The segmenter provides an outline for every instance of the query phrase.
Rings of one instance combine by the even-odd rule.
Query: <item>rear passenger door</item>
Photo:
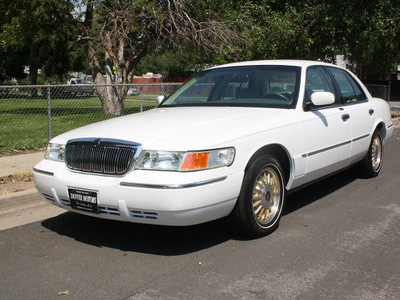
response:
[[[302,155],[307,158],[307,173],[306,175],[307,181],[315,179],[344,167],[348,164],[348,160],[350,156],[351,144],[351,129],[348,117],[348,113],[345,111],[331,80],[324,68],[321,66],[315,66],[307,68],[304,102],[304,116],[303,118],[306,134],[308,152]],[[313,107],[309,105],[311,96],[315,92],[321,92],[323,91],[330,92],[335,94],[335,104],[321,107]]]
[[[326,68],[334,80],[336,87],[340,92],[344,108],[349,117],[349,122],[351,126],[351,158],[358,159],[366,154],[371,138],[371,133],[373,130],[375,116],[375,112],[366,95],[353,75],[347,71],[339,68],[330,67]]]

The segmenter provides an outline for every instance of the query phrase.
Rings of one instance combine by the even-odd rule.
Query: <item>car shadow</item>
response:
[[[79,242],[99,247],[107,247],[127,251],[169,256],[183,255],[203,250],[231,240],[243,241],[249,240],[238,235],[231,230],[224,219],[193,226],[181,227],[160,226],[130,223],[95,218],[69,212],[54,217],[41,222],[42,226],[63,236],[67,236]],[[311,185],[288,196],[283,216],[288,215],[342,188],[357,179],[350,170]],[[280,234],[278,229],[274,234]]]
[[[67,212],[58,216],[42,221],[42,226],[61,235],[69,237],[79,242],[99,247],[107,247],[127,251],[170,256],[182,255],[195,252],[209,248],[235,238],[233,233],[229,229],[226,223],[223,219],[198,225],[183,227],[161,226],[115,221],[95,218],[70,212]]]
[[[356,180],[361,178],[356,175],[355,169],[352,168],[336,174],[297,190],[289,195],[286,199],[284,211],[282,216],[288,215],[322,198],[327,196],[332,193],[350,184]]]

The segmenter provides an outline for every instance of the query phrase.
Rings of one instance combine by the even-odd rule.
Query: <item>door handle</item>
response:
[[[374,110],[372,109],[371,110],[370,108],[369,113],[371,116],[374,114]]]
[[[343,114],[341,117],[344,122],[346,122],[349,118],[350,120],[350,115],[348,114]]]

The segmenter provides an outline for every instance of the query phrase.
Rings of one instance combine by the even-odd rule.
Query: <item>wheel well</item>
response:
[[[377,126],[375,130],[375,131],[379,130],[382,136],[382,139],[385,139],[386,135],[386,133],[385,126],[383,122],[380,122]]]
[[[269,154],[273,156],[277,159],[281,166],[284,174],[285,183],[287,183],[289,179],[290,173],[290,159],[287,152],[283,146],[278,144],[272,144],[263,147],[253,154],[246,167],[245,171],[246,173],[248,168],[254,160],[263,155],[268,154]]]

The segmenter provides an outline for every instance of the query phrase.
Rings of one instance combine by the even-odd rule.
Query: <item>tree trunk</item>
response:
[[[37,85],[37,75],[38,71],[37,56],[37,49],[35,46],[31,46],[30,50],[29,51],[29,79],[30,85]]]
[[[119,95],[118,90],[122,88],[120,87],[111,86],[108,86],[104,87],[100,87],[101,92],[99,93],[99,97],[101,101],[103,110],[105,114],[118,116],[123,114],[124,110],[124,104],[123,106],[124,101],[121,101],[121,97]]]
[[[92,71],[93,79],[96,86],[96,90],[102,104],[102,107],[105,114],[118,116],[124,114],[124,102],[129,86],[120,86],[121,83],[129,83],[120,67],[123,63],[124,59],[123,54],[124,46],[122,42],[118,57],[118,61],[114,62],[107,51],[105,51],[105,79],[102,73],[100,65],[95,48],[95,44],[93,40],[88,40],[85,44],[85,48],[88,58],[90,67]],[[110,44],[108,49],[112,49]]]
[[[106,93],[105,94],[106,97],[99,96],[102,103],[104,112],[109,115],[122,115],[124,110],[124,101],[125,97],[121,97],[121,86],[116,86],[115,84],[120,82],[115,81],[114,68],[114,64],[112,60],[107,51],[105,53],[105,61],[106,69],[105,67],[106,77],[106,82],[107,86],[105,88]]]
[[[106,80],[105,80],[101,71],[100,65],[94,45],[94,42],[91,40],[86,42],[85,47],[86,52],[88,57],[89,63],[91,69],[94,82],[97,85],[96,88],[97,93],[101,102],[104,113],[108,115],[122,115],[124,110],[124,101],[125,95],[122,99],[120,91],[121,87],[111,86],[113,83],[112,75],[113,77],[113,72],[112,63],[108,56],[106,51]]]

